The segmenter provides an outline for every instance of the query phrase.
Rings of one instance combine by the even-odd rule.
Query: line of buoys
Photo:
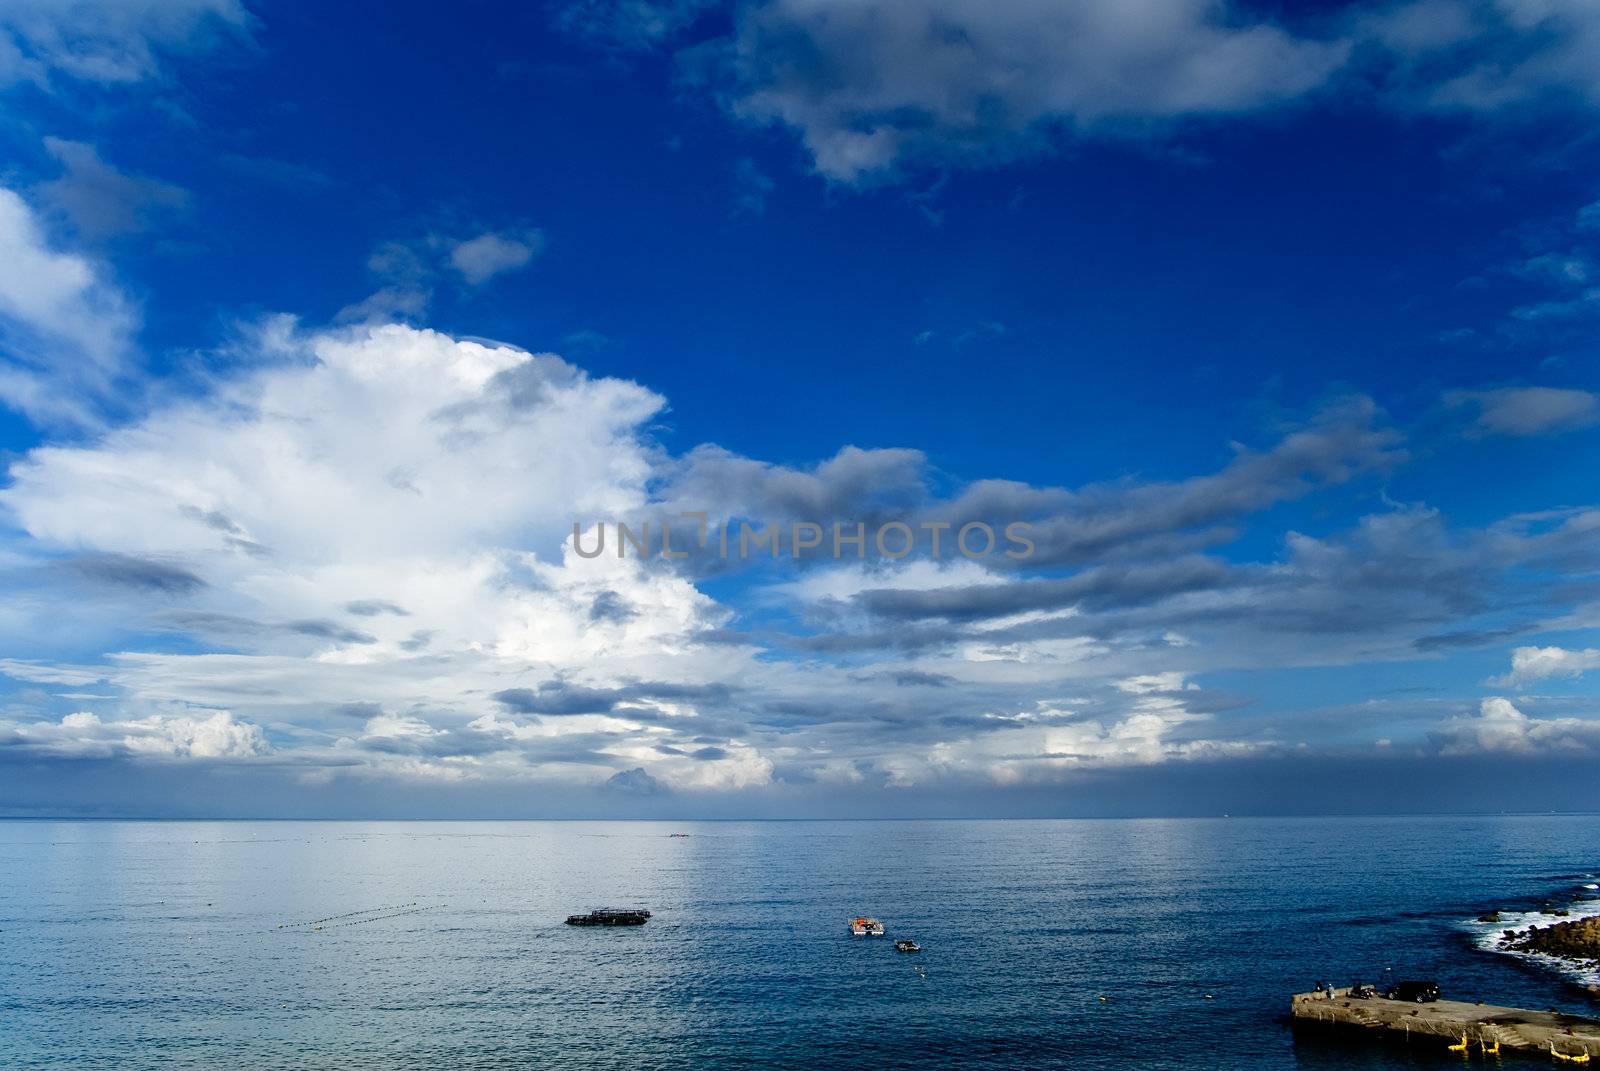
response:
[[[349,912],[315,920],[305,923],[289,924],[293,925],[318,925],[354,917],[360,915],[367,915],[379,912],[395,911],[406,908],[413,908],[418,906],[418,902],[414,901],[397,905],[389,905]]]
[[[329,925],[312,926],[313,932],[321,932],[327,929],[348,927],[383,920],[423,913],[434,910],[443,905],[436,905],[429,907],[417,907],[385,914],[339,922]]]

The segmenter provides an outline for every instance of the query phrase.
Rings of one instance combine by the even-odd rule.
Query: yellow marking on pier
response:
[[[1450,1051],[1466,1053],[1473,1043],[1485,1054],[1499,1054],[1502,1044],[1507,1051],[1542,1052],[1564,1062],[1588,1063],[1600,1056],[1600,1020],[1551,1011],[1540,1011],[1447,1000],[1421,1004],[1384,999],[1380,997],[1353,998],[1348,989],[1335,989],[1331,995],[1321,992],[1294,994],[1291,1000],[1291,1015],[1297,1023],[1322,1024],[1389,1035],[1411,1041],[1436,1039]]]

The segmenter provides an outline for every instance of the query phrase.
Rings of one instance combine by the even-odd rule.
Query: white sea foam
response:
[[[1566,916],[1554,916],[1543,910],[1499,912],[1499,921],[1489,924],[1474,918],[1463,924],[1474,936],[1475,944],[1483,950],[1516,957],[1543,966],[1585,987],[1600,986],[1600,970],[1564,958],[1541,953],[1514,950],[1504,946],[1504,930],[1525,930],[1532,925],[1547,926],[1554,923],[1600,916],[1600,899],[1584,899],[1565,905]],[[1584,885],[1584,889],[1594,889],[1595,885]]]

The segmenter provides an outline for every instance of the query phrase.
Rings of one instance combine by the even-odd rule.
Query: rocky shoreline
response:
[[[1553,922],[1546,925],[1533,924],[1522,930],[1508,929],[1503,931],[1500,946],[1507,951],[1550,956],[1570,962],[1573,966],[1600,971],[1600,915],[1565,921]]]

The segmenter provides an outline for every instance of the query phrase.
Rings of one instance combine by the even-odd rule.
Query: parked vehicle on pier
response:
[[[1387,989],[1384,994],[1387,999],[1418,1003],[1431,1003],[1440,1000],[1440,989],[1435,982],[1423,980],[1404,980]]]

